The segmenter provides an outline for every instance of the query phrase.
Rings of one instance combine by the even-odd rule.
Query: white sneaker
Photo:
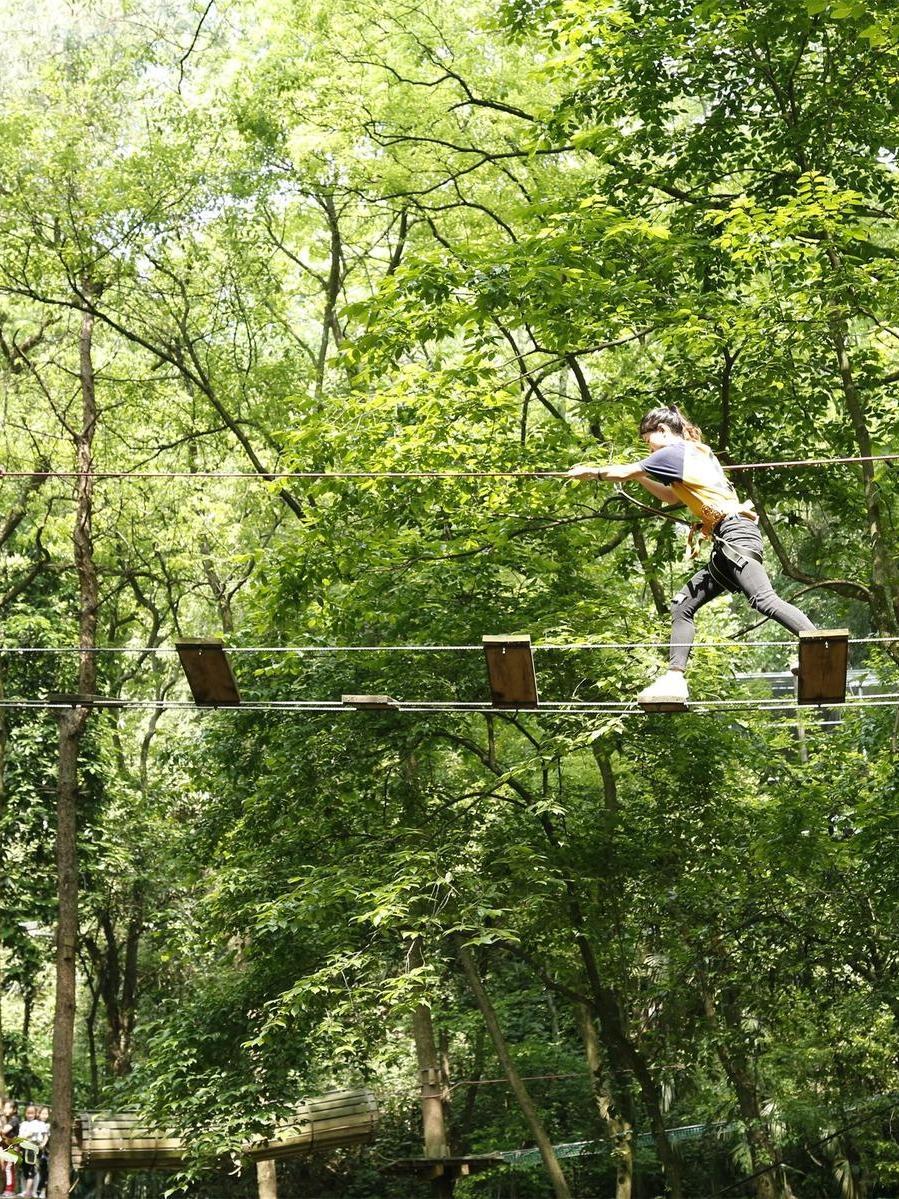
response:
[[[687,704],[689,697],[688,687],[683,671],[668,670],[638,694],[637,701],[640,705],[664,705],[671,704],[679,707]]]

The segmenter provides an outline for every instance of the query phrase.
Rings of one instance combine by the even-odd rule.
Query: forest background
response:
[[[311,1093],[365,1084],[382,1104],[376,1145],[283,1168],[281,1194],[360,1197],[427,1194],[426,1185],[380,1171],[389,1160],[422,1154],[421,1052],[437,1055],[423,1117],[457,1155],[544,1144],[536,1168],[489,1172],[458,1184],[460,1196],[899,1195],[899,1146],[892,1122],[899,1044],[897,708],[890,700],[832,718],[753,710],[792,654],[779,631],[727,599],[706,610],[690,683],[697,698],[749,705],[666,718],[629,713],[191,711],[172,645],[177,636],[224,636],[246,700],[328,700],[359,691],[433,703],[487,699],[479,652],[276,653],[278,647],[477,645],[484,634],[527,631],[538,645],[605,641],[630,648],[536,654],[542,699],[599,703],[630,698],[656,668],[671,596],[690,571],[681,530],[599,485],[476,473],[553,470],[638,455],[637,420],[656,403],[681,403],[726,463],[877,455],[899,450],[899,14],[884,0],[520,0],[491,4],[120,0],[0,5],[0,384],[2,391],[0,826],[3,888],[0,1092],[52,1101],[57,1123],[79,1108],[131,1105],[190,1139],[190,1195],[252,1194],[256,1178],[209,1167]],[[736,480],[761,515],[772,573],[820,625],[853,630],[852,666],[891,696],[899,667],[896,462],[749,471]],[[133,1177],[85,1180],[94,1195],[153,1195],[174,1184]],[[473,472],[454,478],[272,478],[301,471]],[[117,710],[40,707],[48,693],[74,691],[130,701]],[[555,1156],[550,1145],[584,1141],[589,1153]],[[504,1053],[530,1081],[511,1088]]]

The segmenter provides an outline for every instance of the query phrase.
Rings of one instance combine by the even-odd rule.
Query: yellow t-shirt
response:
[[[701,520],[704,535],[710,536],[715,525],[723,518],[737,513],[757,522],[757,517],[751,502],[741,502],[715,455],[709,447],[701,442],[679,440],[656,451],[639,463],[640,468],[653,479],[670,487],[681,502]]]

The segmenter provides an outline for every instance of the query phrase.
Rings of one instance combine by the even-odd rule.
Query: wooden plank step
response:
[[[658,701],[641,702],[640,706],[643,711],[647,713],[655,713],[660,712],[664,713],[685,712],[689,710],[687,702],[680,700],[656,700]]]
[[[350,1095],[350,1096],[336,1098],[332,1100],[307,1100],[301,1106],[300,1111],[306,1110],[311,1113],[334,1111],[354,1112],[367,1110],[371,1110],[372,1104],[365,1099]]]
[[[134,1152],[145,1151],[174,1151],[183,1152],[184,1146],[183,1142],[179,1140],[165,1140],[142,1137],[115,1138],[93,1137],[89,1141],[92,1151],[109,1150]]]

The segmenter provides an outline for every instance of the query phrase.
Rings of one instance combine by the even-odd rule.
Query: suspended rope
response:
[[[344,470],[318,471],[152,471],[135,470],[99,471],[49,470],[45,471],[6,471],[5,478],[50,479],[73,479],[89,478],[103,480],[145,479],[216,480],[253,480],[276,483],[289,480],[354,479],[398,480],[403,479],[509,478],[567,478],[567,471],[525,470],[460,470],[438,471],[417,470],[395,471],[366,471]]]
[[[225,652],[230,655],[250,655],[254,654],[289,655],[356,653],[454,653],[483,652],[483,644],[385,644],[381,645],[315,644],[292,646],[224,646]],[[75,646],[0,646],[0,655],[35,655],[60,656],[90,654],[151,655],[175,655],[178,651],[175,645],[155,646],[98,646],[83,648]],[[536,643],[531,647],[536,652],[574,652],[668,648],[671,644],[667,639],[625,642],[596,641],[563,643]],[[718,639],[690,643],[694,649],[728,648],[732,650],[747,650],[759,647],[796,647],[795,639],[737,641]],[[851,645],[891,644],[899,642],[899,636],[871,636],[848,639]],[[687,643],[673,643],[674,647],[682,647]]]
[[[103,471],[51,470],[42,471],[5,471],[3,477],[11,479],[70,479],[91,478],[97,480],[252,480],[275,483],[293,480],[351,479],[392,480],[415,479],[476,479],[485,478],[534,479],[564,479],[569,477],[566,470],[415,470],[391,471],[331,470],[286,471],[155,471],[135,470]],[[855,464],[899,460],[899,452],[877,455],[853,456],[785,460],[723,465],[725,472]],[[656,516],[659,510],[650,509]]]
[[[557,1073],[522,1076],[521,1081],[527,1082],[532,1081],[567,1080],[580,1078],[585,1079],[591,1078],[591,1071],[579,1071],[577,1072]],[[509,1080],[505,1078],[485,1078],[481,1079],[462,1080],[450,1083],[446,1090],[450,1091],[464,1087],[474,1087],[492,1085],[510,1086]]]
[[[38,699],[7,697],[0,701],[1,709],[32,709],[67,710],[78,707],[119,710],[254,712],[354,712],[357,708],[336,700],[243,700],[238,704],[198,705],[191,701],[73,696]],[[642,715],[642,711],[631,701],[541,701],[539,707],[498,708],[486,701],[450,701],[396,700],[387,708],[378,711],[435,713],[446,712],[508,714],[517,713]],[[690,702],[689,712],[766,712],[789,711],[809,712],[808,706],[782,700],[733,699]],[[885,692],[838,702],[827,702],[820,705],[822,709],[850,709],[895,706],[899,701],[899,692]]]
[[[743,464],[723,465],[723,469],[728,472],[767,469],[822,466],[840,464],[860,464],[870,462],[893,461],[899,459],[899,453],[888,453],[890,454],[850,456],[827,458],[817,458],[771,461]]]

